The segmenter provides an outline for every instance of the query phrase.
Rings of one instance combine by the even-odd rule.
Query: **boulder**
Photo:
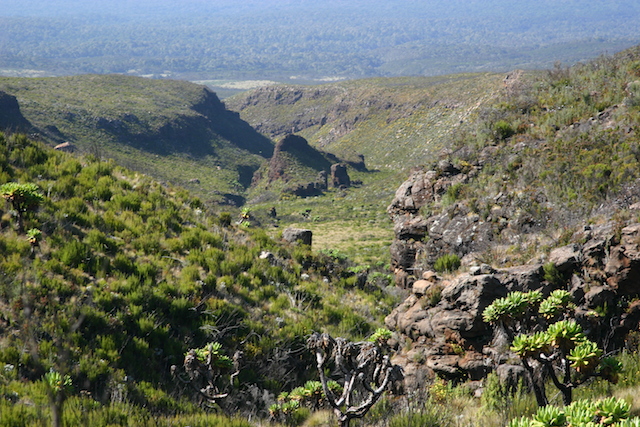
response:
[[[307,245],[312,246],[312,231],[307,229],[303,229],[293,228],[289,227],[284,230],[282,236],[285,241],[292,243],[298,242]]]
[[[424,296],[427,291],[433,284],[433,282],[425,280],[418,280],[413,283],[412,287],[412,291],[415,295],[420,296]]]
[[[570,272],[577,268],[582,259],[581,249],[579,245],[575,244],[572,244],[552,250],[549,256],[549,262],[553,263],[559,272],[564,273]]]
[[[432,370],[441,377],[449,379],[456,379],[464,376],[463,372],[458,365],[460,358],[458,355],[432,355],[427,358],[426,366]]]
[[[60,144],[59,144],[54,147],[55,150],[67,152],[72,153],[76,151],[76,147],[75,145],[70,143],[71,142],[65,142]],[[188,181],[191,182],[192,180]]]

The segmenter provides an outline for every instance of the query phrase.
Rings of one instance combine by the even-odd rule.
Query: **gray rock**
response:
[[[312,244],[312,231],[307,229],[288,228],[283,231],[283,239],[288,242],[292,243],[299,242],[311,246]]]
[[[572,244],[552,250],[549,256],[549,262],[553,263],[559,272],[564,273],[574,271],[581,262],[582,258],[581,249],[579,245],[575,244]]]

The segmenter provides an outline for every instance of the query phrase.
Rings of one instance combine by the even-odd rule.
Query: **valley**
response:
[[[579,426],[577,412],[601,421],[606,410],[619,415],[606,426],[637,424],[638,314],[640,166],[640,47],[568,67],[558,64],[549,70],[359,79],[310,86],[286,84],[262,86],[223,99],[204,86],[186,82],[119,75],[86,75],[40,78],[0,77],[0,150],[1,178],[0,244],[0,425],[113,425],[394,425],[537,426],[545,411],[555,411]],[[351,378],[369,378],[354,396],[376,396],[362,414],[350,402],[332,406],[328,388],[351,391],[344,362],[357,356],[387,372],[403,371],[391,381],[365,370]],[[313,230],[312,245],[287,240],[289,227]],[[343,370],[326,371],[337,384],[318,382],[322,356]],[[534,366],[568,374],[540,384]],[[52,148],[69,141],[73,152]]]

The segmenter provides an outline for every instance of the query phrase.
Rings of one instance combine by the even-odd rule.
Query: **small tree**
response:
[[[512,292],[505,298],[500,298],[487,307],[483,313],[484,320],[503,329],[511,340],[511,350],[518,355],[528,373],[537,402],[539,406],[546,406],[548,402],[544,385],[544,378],[549,377],[562,394],[564,404],[569,405],[572,401],[572,390],[591,378],[597,376],[616,383],[621,364],[613,358],[603,358],[602,350],[598,348],[596,343],[587,339],[580,325],[570,318],[575,308],[569,293],[563,290],[556,290],[546,299],[542,301],[540,292]],[[555,321],[546,328],[542,329],[546,321]]]
[[[178,372],[178,368],[175,364],[171,368],[173,376],[183,383],[190,385],[198,394],[202,400],[203,405],[214,409],[220,400],[228,396],[234,380],[239,373],[239,368],[241,356],[241,352],[237,352],[232,359],[222,353],[222,345],[216,341],[199,348],[189,350],[185,355],[183,364],[184,374]]]
[[[341,427],[348,427],[351,420],[357,418],[362,418],[393,382],[402,380],[403,376],[400,366],[391,364],[389,355],[384,354],[386,343],[392,332],[380,328],[368,341],[355,343],[342,338],[333,339],[329,334],[314,333],[307,341],[307,347],[315,352],[318,372],[325,397],[338,419]],[[327,377],[325,371],[332,362],[342,387],[342,392],[339,397],[334,394],[335,386],[332,390],[331,382]]]
[[[18,224],[18,231],[22,232],[24,228],[24,220],[27,214],[35,210],[44,199],[44,195],[40,191],[38,186],[33,183],[23,183],[9,182],[0,186],[0,196],[1,196],[10,203],[17,216]]]
[[[47,393],[52,413],[52,427],[58,427],[62,425],[62,411],[64,402],[68,394],[72,388],[72,381],[70,375],[62,375],[57,371],[50,369],[51,370],[44,375],[43,380]]]

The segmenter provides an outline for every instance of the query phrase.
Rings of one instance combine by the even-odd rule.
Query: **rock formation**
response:
[[[577,308],[577,319],[592,340],[597,342],[608,352],[622,347],[629,332],[638,330],[640,319],[640,304],[634,302],[640,295],[640,224],[632,224],[622,228],[613,222],[586,228],[573,237],[573,241],[582,241],[550,251],[549,259],[565,280],[561,283],[553,283],[546,279],[542,263],[496,270],[487,265],[471,268],[468,272],[447,280],[438,277],[432,272],[425,273],[422,279],[413,282],[411,295],[386,318],[386,327],[399,333],[402,339],[411,341],[411,346],[406,345],[393,362],[404,366],[408,389],[420,387],[424,381],[437,375],[447,378],[478,380],[494,369],[506,378],[517,368],[508,364],[509,355],[501,336],[482,320],[482,311],[497,298],[506,296],[508,292],[539,290],[547,297],[554,289],[566,289],[573,295]]]
[[[331,166],[331,182],[333,187],[338,188],[346,188],[350,187],[351,183],[350,177],[347,172],[347,168],[345,164],[338,163]]]
[[[0,130],[25,131],[30,129],[31,125],[22,114],[17,100],[14,96],[0,91]]]
[[[311,246],[312,244],[312,231],[307,229],[301,229],[288,227],[283,232],[283,239],[288,242],[293,243],[299,242],[299,243]]]

